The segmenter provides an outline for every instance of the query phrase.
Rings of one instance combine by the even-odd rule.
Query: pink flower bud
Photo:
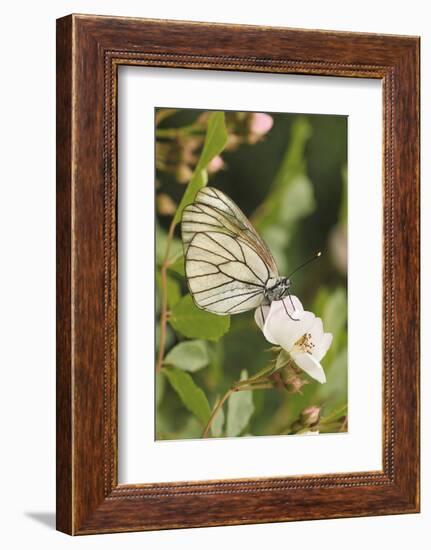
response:
[[[305,408],[301,413],[300,417],[300,421],[303,426],[311,426],[315,425],[319,421],[320,415],[320,408],[315,406],[312,406]]]
[[[210,173],[214,173],[220,170],[224,167],[224,162],[222,158],[218,155],[217,154],[210,162],[207,167],[207,171]]]
[[[298,393],[302,393],[302,387],[307,384],[308,384],[308,381],[303,378],[299,375],[292,375],[288,377],[287,377],[285,381],[285,388],[288,392],[293,394]]]
[[[274,122],[272,117],[265,113],[252,113],[250,125],[250,131],[254,134],[261,136],[265,134],[271,130]]]

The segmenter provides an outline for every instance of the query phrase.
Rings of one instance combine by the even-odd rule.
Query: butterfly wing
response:
[[[184,209],[182,219],[182,241],[186,250],[196,233],[211,231],[219,231],[230,235],[235,238],[239,238],[248,243],[250,247],[256,251],[268,267],[272,277],[278,277],[278,270],[274,259],[266,244],[261,238],[247,218],[237,205],[226,195],[219,190],[211,187],[204,187],[197,194],[194,202]]]
[[[264,299],[265,286],[268,279],[278,275],[274,259],[265,244],[242,212],[226,195],[212,188],[204,188],[197,195],[194,203],[184,209],[182,220],[182,235],[185,251],[185,268],[188,285],[192,296],[197,306],[208,311],[221,315],[240,313],[258,307]]]

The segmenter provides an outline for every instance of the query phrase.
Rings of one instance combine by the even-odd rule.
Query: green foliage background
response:
[[[347,427],[347,278],[346,271],[347,181],[347,118],[342,116],[271,113],[274,123],[270,131],[255,143],[244,141],[233,148],[226,147],[230,133],[236,131],[234,124],[225,124],[230,115],[220,112],[211,114],[195,110],[175,110],[160,109],[157,113],[157,141],[156,198],[169,198],[168,208],[157,206],[156,245],[156,353],[159,353],[161,298],[161,266],[166,253],[167,235],[173,218],[179,223],[183,206],[192,201],[197,190],[206,183],[223,191],[238,204],[265,240],[276,258],[280,273],[286,275],[321,249],[322,257],[293,276],[292,293],[298,296],[306,309],[323,318],[325,331],[334,333],[333,344],[322,362],[328,381],[322,385],[310,379],[298,393],[289,393],[284,387],[242,392],[231,396],[212,426],[211,436],[272,435],[294,433],[293,426],[305,408],[315,406],[321,409],[320,432],[346,431]],[[217,400],[237,381],[254,375],[274,358],[269,349],[270,345],[254,322],[253,311],[233,316],[219,317],[197,309],[188,293],[184,278],[180,228],[178,223],[169,250],[170,265],[166,273],[168,315],[164,362],[156,377],[156,439],[199,438]],[[188,164],[193,173],[188,182],[180,183],[176,174],[183,159],[180,148],[200,136],[195,153],[196,161]],[[211,159],[220,152],[225,167],[213,174],[206,172]]]

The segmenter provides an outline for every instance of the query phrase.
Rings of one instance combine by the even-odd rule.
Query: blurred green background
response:
[[[212,435],[269,435],[294,433],[292,427],[306,408],[312,406],[320,408],[320,422],[312,428],[321,433],[347,431],[347,117],[331,115],[312,115],[281,113],[267,113],[272,119],[272,127],[263,133],[253,131],[253,113],[225,112],[225,123],[228,139],[223,151],[207,166],[208,184],[225,192],[244,212],[267,243],[276,259],[280,274],[285,275],[320,250],[322,257],[294,275],[291,289],[307,309],[322,317],[325,331],[334,334],[333,344],[322,362],[328,381],[322,385],[311,379],[296,394],[277,388],[248,392],[243,420],[236,429],[229,429],[224,417],[230,413],[225,408]],[[230,317],[230,328],[217,340],[199,339],[201,351],[190,357],[192,369],[184,356],[172,364],[166,360],[156,377],[156,439],[200,438],[208,412],[244,370],[251,376],[274,358],[269,351],[270,345],[256,325],[252,311]],[[161,270],[170,225],[198,161],[206,133],[209,111],[162,109],[156,109],[156,324],[156,354],[160,354]],[[176,307],[181,298],[188,294],[182,271],[180,228],[178,223],[169,249],[175,265],[167,273],[168,311]],[[165,359],[179,343],[191,340],[168,319],[164,349]]]

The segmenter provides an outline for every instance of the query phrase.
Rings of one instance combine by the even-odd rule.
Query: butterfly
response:
[[[185,260],[185,273],[190,293],[197,307],[218,315],[238,314],[281,299],[290,294],[291,281],[288,277],[280,276],[274,258],[269,249],[239,207],[226,195],[219,190],[212,187],[204,187],[197,194],[193,203],[184,208],[181,223],[181,229]]]

